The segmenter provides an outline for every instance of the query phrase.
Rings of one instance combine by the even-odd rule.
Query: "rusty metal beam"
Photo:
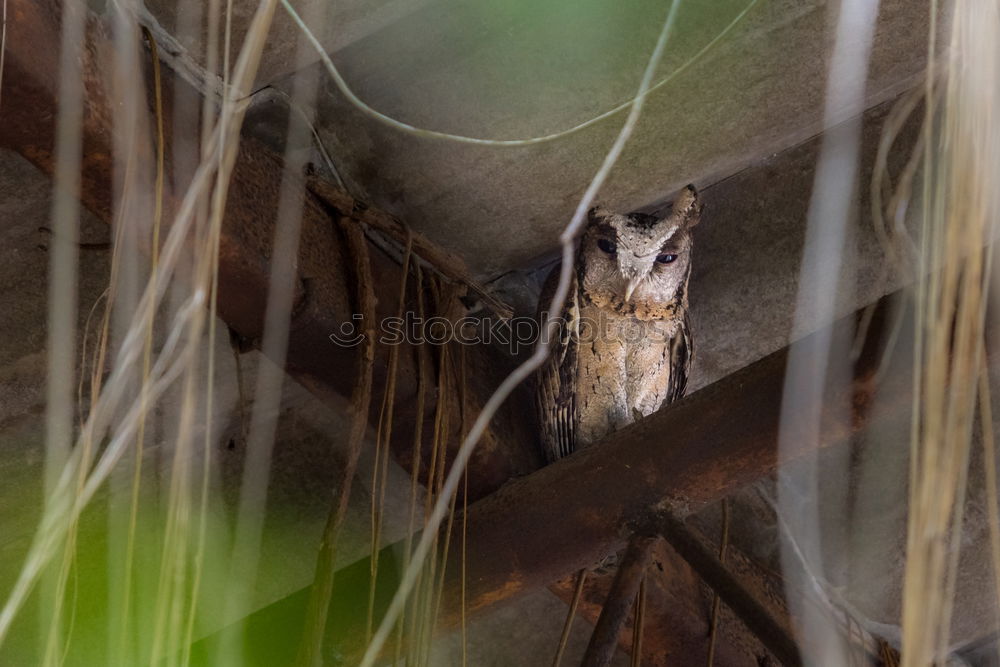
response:
[[[680,516],[692,513],[773,472],[780,465],[813,453],[819,448],[843,443],[869,423],[892,417],[909,408],[910,383],[906,372],[887,373],[878,388],[880,400],[875,403],[875,374],[882,357],[882,335],[888,325],[891,296],[879,301],[869,329],[868,339],[847,383],[830,382],[826,396],[819,442],[802,441],[779,460],[776,446],[782,391],[788,354],[819,355],[826,336],[848,341],[855,333],[857,316],[850,317],[765,358],[610,436],[604,441],[513,482],[469,508],[468,527],[466,606],[472,612],[549,583],[598,561],[623,546],[623,528],[650,526],[661,507],[670,506]],[[456,574],[446,582],[445,614],[457,614],[461,604]],[[844,407],[848,416],[846,422],[836,418]],[[459,572],[457,559],[448,572]]]
[[[461,581],[461,549],[449,552],[439,626],[455,627],[464,608],[469,616],[547,585],[593,564],[622,547],[630,530],[651,530],[659,526],[666,506],[678,517],[686,516],[774,472],[777,467],[816,453],[817,449],[843,444],[864,428],[904,417],[912,404],[907,351],[897,349],[892,359],[901,361],[876,384],[876,372],[883,358],[885,333],[892,327],[898,295],[890,295],[876,303],[866,340],[847,382],[828,385],[819,442],[802,442],[779,459],[776,445],[786,364],[790,354],[819,354],[826,339],[849,340],[855,335],[861,312],[844,319],[713,384],[590,447],[512,483],[469,507],[465,556],[465,585]],[[363,633],[350,614],[341,613],[331,627],[348,662]],[[337,575],[344,599],[349,599],[351,588],[368,589],[354,578],[369,572],[366,559]],[[392,574],[397,545],[380,552],[380,571]],[[276,622],[273,609],[248,619],[249,628]],[[378,584],[388,597],[396,583],[391,574]],[[735,664],[735,654],[729,654],[717,664]],[[670,633],[672,629],[661,621],[660,632]],[[677,665],[683,655],[670,655]]]

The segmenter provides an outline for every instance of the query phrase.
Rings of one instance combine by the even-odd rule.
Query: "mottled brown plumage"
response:
[[[640,213],[616,214],[594,208],[576,255],[576,268],[565,307],[560,316],[559,339],[553,342],[553,354],[539,373],[537,398],[545,457],[551,462],[569,454],[683,396],[693,353],[687,315],[687,286],[690,274],[692,242],[690,231],[698,222],[701,208],[694,187],[688,186],[677,198],[669,215],[659,218]],[[547,305],[558,280],[558,266],[550,276],[539,303]],[[543,330],[548,315],[540,313]]]

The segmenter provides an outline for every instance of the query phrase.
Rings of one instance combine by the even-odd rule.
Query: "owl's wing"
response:
[[[551,463],[575,451],[575,432],[577,357],[579,338],[579,303],[577,278],[574,274],[559,323],[557,336],[552,340],[549,357],[539,370],[537,384],[536,398],[541,430],[541,445],[547,462]],[[540,299],[541,308],[545,308],[551,299],[558,281],[559,266],[556,266],[547,280]],[[543,335],[549,319],[547,313],[539,312],[539,320]]]
[[[669,355],[670,375],[665,398],[662,405],[666,405],[682,398],[686,391],[693,353],[693,348],[688,317],[686,311],[677,333],[669,342]]]

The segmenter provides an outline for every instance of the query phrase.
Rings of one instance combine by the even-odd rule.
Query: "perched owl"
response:
[[[576,269],[564,310],[560,315],[559,338],[552,341],[553,354],[539,373],[537,396],[544,452],[548,462],[556,461],[684,395],[692,352],[687,312],[687,287],[691,269],[692,229],[700,219],[701,207],[694,186],[688,186],[676,199],[670,213],[663,218],[640,213],[616,214],[593,208],[576,254]],[[544,288],[539,308],[547,307],[558,281],[559,267],[555,267]],[[543,331],[550,314],[539,313]]]

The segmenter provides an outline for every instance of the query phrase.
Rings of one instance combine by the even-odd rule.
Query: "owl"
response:
[[[552,341],[552,354],[539,372],[536,396],[545,458],[551,463],[684,396],[692,354],[692,345],[688,319],[688,283],[691,271],[692,229],[699,221],[702,207],[693,186],[686,187],[675,200],[668,215],[660,217],[639,213],[619,214],[593,208],[576,253],[576,269],[563,312],[558,315],[558,338]],[[548,304],[558,282],[559,266],[548,277],[540,302],[540,309]],[[543,333],[551,314],[538,313]]]

